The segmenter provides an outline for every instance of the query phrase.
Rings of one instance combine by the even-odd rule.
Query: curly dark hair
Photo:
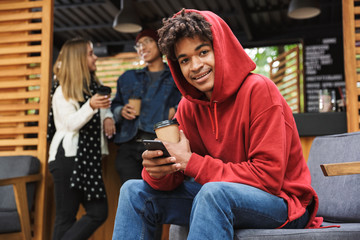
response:
[[[174,45],[180,38],[187,37],[192,37],[198,36],[209,39],[212,43],[212,33],[210,28],[211,24],[205,20],[203,16],[195,12],[188,12],[184,9],[182,9],[180,14],[173,17],[166,19],[165,17],[163,20],[163,26],[158,31],[159,39],[158,44],[161,52],[169,58],[174,61],[176,60],[174,49]]]

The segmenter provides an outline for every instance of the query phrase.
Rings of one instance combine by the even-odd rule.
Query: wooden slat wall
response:
[[[49,91],[50,67],[52,43],[53,12],[53,0],[34,1],[28,0],[0,0],[0,7],[0,156],[17,155],[32,155],[38,157],[41,162],[41,171],[43,178],[37,189],[35,204],[34,221],[33,227],[34,231],[34,239],[44,239],[45,179],[47,168],[47,146],[46,137]]]
[[[133,52],[127,53],[120,53],[114,56],[108,57],[99,58],[97,61],[97,69],[96,74],[103,84],[112,88],[112,97],[114,97],[116,92],[116,82],[119,76],[123,74],[126,70],[131,69],[140,68],[144,67],[144,63],[140,59],[137,53]]]
[[[342,0],[343,8],[343,25],[344,59],[346,90],[347,125],[348,132],[360,131],[360,33],[360,0]]]
[[[299,47],[295,47],[290,50],[282,54],[275,59],[270,63],[270,79],[272,79],[277,86],[283,96],[294,113],[300,113],[300,79],[301,73],[299,61]]]

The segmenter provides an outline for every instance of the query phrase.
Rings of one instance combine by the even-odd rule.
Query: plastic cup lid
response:
[[[155,130],[159,128],[175,124],[179,125],[178,124],[178,122],[175,118],[171,120],[166,120],[159,122],[154,125],[154,130]]]
[[[103,95],[107,95],[111,94],[111,88],[107,86],[102,85],[102,87],[101,85],[97,91],[98,94]]]

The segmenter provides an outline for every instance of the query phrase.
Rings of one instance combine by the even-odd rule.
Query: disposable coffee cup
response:
[[[173,143],[175,143],[179,142],[180,138],[179,131],[179,125],[176,119],[171,119],[173,120],[166,120],[159,122],[154,125],[154,130],[158,138],[161,140]]]
[[[141,98],[129,98],[129,104],[134,107],[135,112],[136,110],[135,116],[139,116],[140,115],[141,105]]]
[[[111,88],[107,86],[102,85],[102,87],[101,85],[97,91],[98,94],[101,95],[110,95],[111,93]]]

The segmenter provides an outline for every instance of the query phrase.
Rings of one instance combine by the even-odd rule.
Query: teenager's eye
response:
[[[188,62],[188,59],[186,58],[184,58],[180,60],[180,64],[184,64]]]
[[[205,55],[210,51],[208,50],[203,50],[200,52],[200,56]]]

